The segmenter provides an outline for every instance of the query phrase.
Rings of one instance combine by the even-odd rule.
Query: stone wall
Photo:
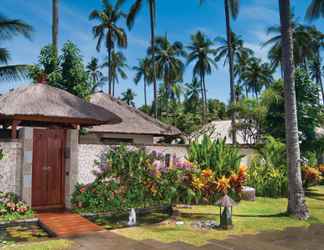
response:
[[[79,153],[78,160],[79,164],[78,181],[80,183],[86,184],[90,183],[94,181],[95,177],[91,172],[97,167],[95,163],[96,161],[99,162],[103,159],[104,153],[112,146],[106,145],[83,144],[79,144]],[[144,146],[149,152],[156,151],[166,154],[175,155],[179,158],[184,158],[186,154],[187,150],[187,145],[137,145],[141,147]]]
[[[79,144],[78,151],[78,173],[77,178],[79,183],[86,184],[90,183],[94,181],[95,177],[92,172],[97,168],[96,162],[99,162],[104,159],[104,153],[108,150],[111,145]],[[188,145],[162,145],[156,144],[158,145],[137,145],[143,147],[145,147],[149,152],[156,151],[166,154],[175,155],[181,159],[185,158],[188,150]],[[255,154],[255,150],[250,148],[241,148],[241,152],[245,157],[241,160],[242,164],[249,165],[254,154]]]
[[[7,192],[13,192],[20,196],[21,192],[21,185],[22,181],[21,176],[22,154],[22,143],[17,140],[10,140],[6,141],[0,141],[0,147],[3,151],[4,156],[0,163],[0,170],[1,168],[0,177],[0,191]]]

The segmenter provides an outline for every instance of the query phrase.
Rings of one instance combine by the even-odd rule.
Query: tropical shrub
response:
[[[250,166],[248,170],[248,185],[254,187],[256,190],[256,194],[261,196],[274,197],[285,196],[287,192],[288,185],[286,157],[286,148],[284,144],[272,137],[269,136],[265,138],[265,142],[262,147],[258,149],[258,152],[252,161]]]
[[[317,168],[313,167],[306,166],[302,168],[302,174],[303,184],[304,188],[307,188],[311,186],[317,185],[320,183],[321,177],[321,173]]]
[[[12,220],[21,219],[27,217],[31,217],[33,214],[32,210],[23,202],[19,200],[16,194],[12,193],[10,193],[0,192],[0,220]]]
[[[240,192],[246,178],[246,169],[242,167],[237,172],[233,171],[227,178],[226,176],[218,177],[213,170],[208,168],[200,169],[198,165],[194,164],[187,160],[183,160],[177,159],[175,155],[169,165],[167,158],[164,154],[153,151],[152,153],[147,153],[144,149],[124,146],[112,147],[105,155],[105,164],[99,164],[95,171],[96,179],[93,183],[86,185],[78,184],[72,198],[72,203],[77,211],[89,211],[93,212],[112,211],[121,211],[133,208],[147,207],[164,204],[181,203],[189,204],[202,202],[211,204],[215,202],[218,196],[222,193],[231,193]],[[222,184],[224,180],[227,180],[226,185]]]
[[[214,172],[215,176],[219,178],[223,176],[229,177],[233,172],[237,172],[239,170],[241,159],[244,157],[240,153],[239,149],[236,147],[225,143],[226,139],[221,139],[213,140],[205,134],[201,141],[196,141],[191,144],[188,153],[188,160],[199,166],[199,168],[204,169],[210,169]]]
[[[323,178],[324,176],[324,164],[320,164],[319,166],[319,170]]]

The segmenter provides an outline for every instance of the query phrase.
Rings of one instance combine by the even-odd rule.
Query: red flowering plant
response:
[[[33,212],[32,211],[27,205],[27,204],[22,201],[20,201],[17,195],[13,193],[0,192],[0,220],[13,220],[20,219],[33,216]]]

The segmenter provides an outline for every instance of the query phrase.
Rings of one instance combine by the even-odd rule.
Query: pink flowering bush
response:
[[[27,217],[31,217],[33,214],[32,210],[23,202],[18,199],[18,198],[14,193],[10,193],[0,192],[0,220],[12,220],[19,219]]]
[[[149,153],[143,148],[129,147],[122,145],[123,146],[113,147],[106,152],[104,163],[100,162],[94,172],[96,178],[93,183],[86,185],[78,184],[72,197],[72,203],[77,211],[82,212],[89,212],[121,211],[133,208],[149,207],[162,204],[183,203],[188,204],[204,202],[212,204],[217,197],[217,176],[211,169],[203,169],[189,161],[184,159],[179,159],[175,156],[169,156],[157,151]],[[240,189],[236,180],[234,189]]]

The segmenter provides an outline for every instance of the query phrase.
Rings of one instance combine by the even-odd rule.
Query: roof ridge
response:
[[[169,132],[176,131],[176,133],[182,133],[179,129],[174,126],[165,124],[157,119],[154,118],[140,110],[135,107],[132,107],[125,102],[121,100],[118,98],[114,97],[102,92],[98,92],[94,94],[100,94],[105,96],[109,98],[113,101],[133,112],[139,115],[144,119],[147,121],[151,122],[165,130],[166,130]]]

